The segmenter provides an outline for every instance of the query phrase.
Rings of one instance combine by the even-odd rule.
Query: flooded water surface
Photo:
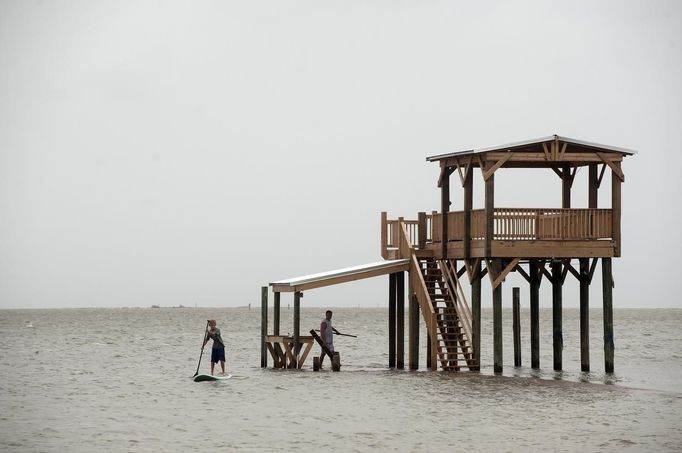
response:
[[[338,451],[680,451],[682,444],[682,310],[615,310],[616,351],[614,375],[604,375],[600,311],[591,312],[591,373],[580,373],[578,310],[564,310],[564,372],[552,372],[551,310],[541,311],[541,370],[531,370],[527,312],[523,312],[523,367],[514,368],[510,312],[505,312],[504,374],[492,374],[491,313],[484,310],[482,331],[482,373],[425,372],[424,334],[421,339],[421,366],[419,372],[388,369],[386,309],[335,309],[334,322],[338,330],[359,336],[334,338],[342,360],[342,372],[312,372],[312,353],[302,371],[286,371],[260,368],[260,309],[156,309],[0,310],[0,451],[198,451],[212,448],[221,451],[306,451],[332,448]],[[191,379],[196,370],[207,318],[217,319],[227,346],[228,370],[236,376],[232,380],[196,383]],[[302,331],[318,326],[323,309],[303,308]],[[282,333],[291,332],[291,311],[282,310]],[[209,356],[204,355],[200,371],[210,371]]]

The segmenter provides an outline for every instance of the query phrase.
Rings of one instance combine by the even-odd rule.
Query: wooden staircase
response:
[[[471,317],[465,313],[468,307],[462,293],[453,264],[448,260],[436,260],[431,258],[419,260],[420,267],[435,316],[436,355],[442,369],[448,371],[458,371],[463,367],[467,367],[471,370],[478,369],[473,357],[471,342]]]
[[[418,258],[405,223],[401,220],[397,230],[398,256],[410,261],[410,280],[430,337],[430,345],[431,353],[429,359],[432,369],[437,369],[437,361],[443,370],[458,371],[464,366],[472,370],[479,370],[479,366],[474,360],[472,346],[472,319],[471,312],[460,284],[454,262],[447,260],[437,260],[433,258]]]

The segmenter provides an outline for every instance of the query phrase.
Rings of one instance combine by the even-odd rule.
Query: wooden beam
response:
[[[503,350],[502,327],[502,285],[493,286],[493,342],[494,372],[497,373],[502,373],[503,369]],[[501,259],[493,259],[488,265],[490,270],[494,273],[501,273]]]
[[[597,164],[590,164],[588,168],[588,208],[592,209],[596,209],[598,206],[598,189],[599,185],[597,173]]]
[[[494,234],[494,174],[493,172],[485,182],[485,225],[486,229],[485,240],[485,257],[489,259],[492,255],[492,247],[491,247]]]
[[[561,150],[559,154],[559,156],[558,160],[563,160],[565,152],[566,152],[567,145],[568,144],[564,142]]]
[[[552,271],[552,305],[553,327],[553,361],[554,371],[562,371],[562,354],[563,346],[562,323],[562,289],[563,283],[561,275],[562,271],[562,263],[559,261],[554,261],[551,263]]]
[[[508,152],[508,154],[504,157],[500,159],[483,173],[483,177],[486,182],[495,172],[498,169],[506,162],[510,159],[513,154],[512,152]]]
[[[598,258],[593,258],[592,261],[589,272],[589,283],[591,283],[593,278],[594,273],[596,268],[596,266],[599,260]]]
[[[481,269],[480,265],[481,261],[481,258],[477,258],[473,259],[465,259],[464,261],[467,271],[470,283],[474,282],[474,279],[478,277]]]
[[[614,174],[617,175],[621,182],[624,182],[625,177],[623,173],[620,168],[620,165],[615,162],[603,153],[597,153],[597,154],[602,160],[605,164],[609,166]]]
[[[598,189],[601,185],[602,180],[605,173],[605,170],[607,166],[606,164],[603,164],[601,168],[599,176],[597,180],[597,187]]]
[[[579,281],[580,281],[581,277],[579,272],[573,267],[570,261],[571,260],[563,260],[564,266],[564,275],[566,275],[566,272],[570,271],[571,274]],[[565,281],[565,276],[564,279]]]
[[[464,176],[462,172],[461,165],[458,159],[457,161],[457,165],[456,167],[460,178],[461,184],[463,187],[465,183],[465,179]]]
[[[397,307],[396,318],[396,369],[404,369],[404,335],[405,331],[404,320],[405,296],[405,273],[402,271],[397,273],[397,282],[396,303]]]
[[[547,147],[547,145],[546,143],[542,143],[542,147],[545,155],[545,160],[549,161],[553,160],[551,158],[550,152]]]
[[[266,339],[268,327],[268,287],[264,285],[261,289],[261,310],[262,308],[261,317],[261,367],[267,367],[267,352]]]
[[[556,167],[554,166],[550,168],[556,173],[563,181],[563,176],[562,172]]]
[[[513,287],[513,334],[514,356],[514,367],[520,367],[522,363],[521,358],[521,345],[520,322],[520,287]]]
[[[497,288],[502,282],[506,277],[511,270],[514,269],[520,260],[520,258],[514,258],[505,268],[500,270],[498,275],[494,274],[498,272],[494,265],[490,260],[486,259],[487,269],[488,267],[488,273],[491,283],[493,289]]]
[[[604,346],[605,373],[614,373],[614,349],[613,328],[612,291],[613,287],[612,268],[611,258],[602,258],[602,265],[603,312]]]
[[[395,354],[396,352],[396,308],[397,278],[396,273],[389,274],[389,299],[388,303],[389,307],[389,321],[388,330],[389,362],[389,368],[394,368],[396,360]]]
[[[280,335],[280,302],[281,292],[274,292],[274,309],[273,307],[274,324],[273,335]]]
[[[612,238],[615,243],[614,254],[615,257],[621,257],[621,187],[623,178],[615,177],[620,173],[620,163],[618,162],[612,165],[612,186],[611,190],[612,200],[611,206],[612,214]]]
[[[540,369],[539,328],[539,291],[542,273],[540,269],[537,261],[531,260],[529,264],[529,270],[531,279],[530,284],[530,317],[531,329],[530,333],[531,341],[531,367],[534,369]]]
[[[515,268],[516,271],[523,276],[526,281],[530,283],[530,277],[528,273],[522,268],[520,264],[517,264]]]
[[[579,267],[580,271],[579,275],[580,289],[580,340],[581,372],[590,372],[589,347],[589,263],[589,259],[585,258],[579,258]]]

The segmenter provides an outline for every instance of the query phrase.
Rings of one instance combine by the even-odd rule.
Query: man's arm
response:
[[[337,334],[341,334],[340,333],[336,328],[332,327],[332,331]]]

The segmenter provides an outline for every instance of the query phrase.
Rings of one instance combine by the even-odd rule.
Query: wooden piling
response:
[[[520,288],[514,286],[513,291],[513,332],[514,354],[514,367],[521,367],[521,346],[520,323]]]
[[[432,339],[430,334],[427,328],[426,341],[426,368],[429,369],[434,369],[433,366],[434,365],[432,361]]]
[[[562,351],[563,347],[562,326],[562,263],[556,260],[551,263],[552,275],[552,298],[553,320],[553,363],[555,371],[562,371]]]
[[[531,260],[529,265],[530,279],[530,316],[531,358],[531,367],[534,369],[540,369],[540,356],[539,313],[539,299],[540,277],[540,270],[537,261]]]
[[[579,258],[580,310],[580,341],[581,363],[581,371],[586,372],[590,372],[589,345],[589,287],[590,283],[589,272],[589,259],[585,258]]]
[[[340,356],[339,352],[334,351],[332,358],[332,371],[336,372],[340,371],[341,364],[340,361]]]
[[[266,368],[267,366],[267,349],[266,344],[267,328],[268,320],[267,322],[268,310],[268,287],[263,285],[261,293],[261,310],[262,308],[261,317],[261,367]]]
[[[294,343],[295,367],[298,367],[298,355],[301,347],[300,340],[300,303],[301,291],[295,291],[294,294]]]
[[[471,285],[472,311],[472,341],[473,357],[476,364],[476,370],[480,372],[481,349],[480,351],[481,325],[481,266],[480,261],[476,261],[473,271],[474,276]]]
[[[409,324],[408,328],[409,342],[409,351],[408,356],[410,370],[417,370],[419,361],[419,307],[416,295],[410,293],[409,312]]]
[[[274,335],[280,335],[280,300],[281,292],[275,292],[274,295],[273,321],[274,325],[273,330]]]
[[[494,373],[502,373],[503,369],[503,349],[502,326],[502,283],[500,282],[493,290],[493,330],[494,364]],[[501,261],[498,259],[493,259],[491,263],[493,267],[493,275],[498,275],[501,270]]]
[[[320,367],[320,357],[318,356],[314,356],[313,359],[313,371],[319,371]]]
[[[395,273],[389,274],[389,324],[388,328],[389,352],[389,367],[394,369],[396,362],[396,306],[397,278]]]
[[[614,373],[614,353],[613,322],[612,297],[613,282],[612,271],[612,258],[602,258],[602,275],[603,297],[603,312],[604,342],[605,373]]]
[[[398,272],[397,275],[396,309],[396,367],[399,369],[404,369],[404,337],[405,329],[404,320],[405,298],[405,272]]]

